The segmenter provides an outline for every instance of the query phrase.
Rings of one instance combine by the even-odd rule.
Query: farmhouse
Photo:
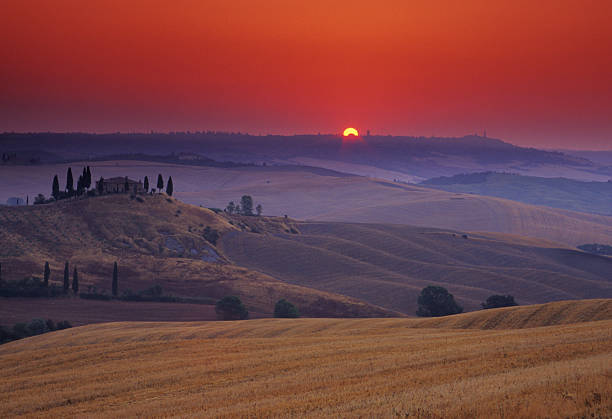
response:
[[[144,193],[144,189],[142,181],[137,181],[130,179],[126,177],[115,177],[107,179],[103,179],[103,193],[120,193],[125,192],[126,181],[129,186],[129,190],[126,192],[139,193]]]

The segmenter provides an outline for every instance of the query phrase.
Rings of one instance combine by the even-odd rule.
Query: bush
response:
[[[28,324],[21,322],[15,324],[11,330],[0,326],[0,343],[4,343],[29,337],[57,330],[67,329],[72,327],[68,321],[61,321],[56,324],[50,319],[45,320],[41,319],[33,319]]]
[[[205,227],[203,234],[204,238],[209,242],[214,245],[216,245],[220,235],[218,231],[214,229],[212,229],[208,226]]]
[[[501,308],[502,307],[518,306],[512,295],[493,295],[488,297],[486,301],[483,303],[481,305],[483,309]]]
[[[217,317],[221,320],[243,320],[248,318],[248,312],[243,304],[239,298],[235,296],[226,296],[220,300],[216,303],[215,310]]]
[[[46,320],[40,319],[34,319],[28,324],[27,328],[30,336],[31,335],[37,335],[45,333],[49,331]]]
[[[65,320],[66,321],[61,321],[57,323],[57,327],[56,330],[62,330],[67,329],[72,327],[72,326],[70,322]]]
[[[423,288],[418,298],[418,309],[415,315],[422,317],[437,317],[461,313],[464,309],[456,303],[452,294],[449,293],[445,288],[437,286],[430,286]]]
[[[274,310],[274,317],[279,318],[299,318],[300,316],[299,312],[296,306],[284,299],[280,299],[276,304]]]
[[[44,282],[42,279],[35,277],[21,279],[23,280],[0,281],[0,297],[27,297],[31,298],[46,297],[54,297],[64,295],[61,289],[55,285],[45,286]]]

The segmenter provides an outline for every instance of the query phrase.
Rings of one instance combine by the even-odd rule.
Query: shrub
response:
[[[64,320],[57,323],[57,329],[55,330],[62,330],[67,329],[72,327],[71,323],[68,321]]]
[[[518,306],[512,295],[490,295],[485,302],[481,304],[482,308],[485,309],[499,308],[503,307]]]
[[[204,238],[209,242],[214,245],[216,245],[218,240],[220,237],[220,235],[218,231],[214,229],[212,229],[208,226],[205,227],[203,234]]]
[[[46,320],[40,319],[34,319],[28,324],[27,328],[29,332],[29,335],[37,335],[42,334],[49,331]]]
[[[61,289],[54,284],[46,288],[44,281],[42,279],[35,277],[29,277],[21,280],[1,281],[0,284],[0,297],[26,297],[30,298],[51,297],[55,297],[63,294]]]
[[[296,306],[284,299],[280,299],[275,305],[274,312],[274,317],[279,318],[296,318],[300,317],[299,311]]]
[[[226,296],[220,300],[216,303],[215,310],[217,317],[221,320],[243,320],[248,318],[248,312],[243,304],[239,298],[235,296]]]
[[[417,316],[424,317],[437,317],[461,313],[464,309],[456,303],[452,294],[449,293],[445,288],[438,286],[426,286],[421,292],[418,298],[418,305]]]
[[[18,339],[24,338],[28,336],[29,336],[28,328],[26,323],[20,322],[15,324],[14,325],[12,331],[17,340]]]

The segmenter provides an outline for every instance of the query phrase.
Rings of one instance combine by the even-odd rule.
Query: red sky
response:
[[[400,135],[461,135],[487,129],[488,135],[528,146],[612,149],[612,1],[485,0],[439,1],[383,0],[374,1],[344,0],[220,0],[114,1],[86,0],[2,0],[0,7],[0,131],[120,131],[221,130],[257,133],[298,133],[339,132],[348,125],[378,133]]]

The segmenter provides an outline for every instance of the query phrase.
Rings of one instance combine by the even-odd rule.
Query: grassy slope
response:
[[[232,232],[225,235],[220,243],[224,253],[238,264],[299,285],[347,295],[412,315],[416,311],[417,295],[424,286],[435,284],[443,286],[450,290],[465,308],[471,310],[479,308],[479,304],[492,294],[512,294],[522,305],[569,299],[612,297],[612,283],[608,275],[612,267],[612,259],[588,254],[579,251],[554,247],[550,243],[502,235],[470,234],[466,240],[459,233],[443,230],[394,225],[302,222],[294,224],[301,234],[276,234],[263,236],[259,234]]]
[[[42,276],[43,261],[49,261],[52,269],[51,282],[59,284],[63,277],[64,261],[78,267],[81,290],[87,290],[89,284],[109,291],[114,260],[119,261],[119,290],[131,289],[137,291],[160,283],[166,292],[184,296],[216,298],[233,294],[240,296],[251,311],[270,314],[277,299],[289,298],[299,305],[304,314],[318,316],[377,316],[390,314],[385,310],[343,297],[284,283],[265,275],[232,265],[203,237],[204,227],[209,226],[223,232],[240,229],[208,210],[168,199],[164,196],[147,196],[142,203],[124,194],[40,206],[20,207],[0,207],[0,256],[4,279],[19,279],[32,274]],[[201,259],[218,253],[218,263],[210,263]],[[74,303],[68,298],[62,302],[69,305]]]
[[[489,173],[481,177],[477,183],[462,183],[469,180],[463,175],[447,178],[436,178],[423,182],[424,186],[457,193],[470,193],[503,198],[536,205],[541,205],[569,210],[608,215],[612,215],[612,182],[584,182],[562,178],[545,178],[498,173]]]
[[[0,367],[4,374],[0,387],[0,416],[22,415],[44,417],[73,416],[103,417],[170,416],[284,416],[315,417],[346,416],[479,417],[608,417],[612,411],[612,320],[508,330],[497,324],[494,330],[439,329],[439,320],[395,319],[302,319],[292,320],[265,319],[242,322],[184,323],[117,323],[87,326],[48,334],[0,346]],[[594,311],[609,319],[612,312],[609,301],[558,303],[535,308],[523,307],[511,309],[523,325],[560,324],[572,318],[558,319],[560,304],[576,319],[585,320]],[[459,328],[462,318],[475,317],[476,313],[448,318]],[[483,326],[495,311],[478,312]],[[542,314],[537,321],[533,309]]]
[[[507,233],[546,239],[573,246],[585,243],[612,243],[612,218],[524,204],[497,198],[458,194],[415,186],[340,174],[320,169],[297,167],[257,167],[228,169],[161,164],[157,163],[112,161],[92,163],[93,177],[125,175],[136,178],[156,179],[158,173],[173,177],[176,196],[185,202],[210,207],[225,207],[230,200],[237,201],[244,194],[249,194],[264,207],[264,214],[287,215],[299,219],[307,219],[377,223],[392,223],[435,227],[469,231],[483,231]],[[65,165],[0,167],[0,176],[15,180],[0,189],[0,202],[9,196],[34,195],[41,191],[48,194],[53,174],[60,174],[60,184],[64,183]],[[72,163],[73,168],[82,166]]]

